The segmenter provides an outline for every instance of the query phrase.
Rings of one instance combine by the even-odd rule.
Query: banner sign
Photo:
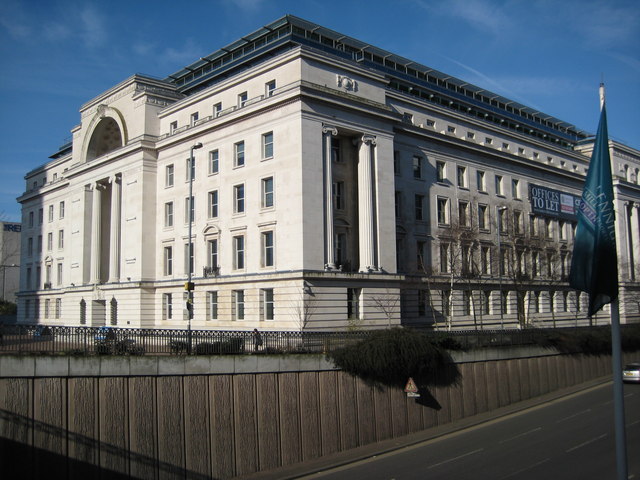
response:
[[[4,226],[4,231],[9,232],[14,232],[18,233],[21,232],[21,224],[17,224],[5,223]]]
[[[545,187],[529,184],[529,194],[531,205],[531,211],[536,214],[554,217],[574,221],[576,221],[581,199],[580,197]]]

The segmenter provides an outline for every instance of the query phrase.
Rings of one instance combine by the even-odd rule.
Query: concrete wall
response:
[[[0,460],[7,478],[42,478],[55,468],[58,478],[96,478],[99,474],[113,478],[228,478],[290,464],[431,428],[608,374],[611,369],[610,357],[564,356],[529,350],[505,359],[493,353],[477,359],[465,354],[457,360],[463,379],[457,386],[431,388],[431,399],[424,406],[397,389],[377,389],[334,368],[322,357],[268,357],[256,356],[184,358],[140,357],[109,358],[89,357],[0,357]],[[427,392],[422,392],[422,400],[428,400]]]

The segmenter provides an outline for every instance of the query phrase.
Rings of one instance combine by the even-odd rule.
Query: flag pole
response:
[[[616,459],[617,473],[618,480],[627,480],[628,476],[627,466],[626,443],[625,417],[624,402],[624,387],[622,377],[621,330],[620,332],[619,309],[619,300],[617,296],[611,303],[611,330],[612,352],[613,391],[614,401],[614,416],[616,451]],[[599,88],[600,107],[601,111],[605,104],[605,91],[604,84],[602,81]]]

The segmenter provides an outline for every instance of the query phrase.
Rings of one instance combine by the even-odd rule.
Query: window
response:
[[[495,194],[498,195],[502,195],[503,193],[502,185],[503,177],[500,175],[495,175]]]
[[[560,220],[559,222],[558,220],[558,226],[559,238],[562,242],[567,240],[566,233],[566,224],[565,222]]]
[[[38,253],[42,253],[43,247],[43,237],[42,235],[38,235],[37,240],[37,251]]]
[[[209,154],[209,166],[208,170],[209,170],[208,174],[217,174],[219,171],[219,152],[216,148],[216,150],[210,151]]]
[[[53,222],[54,218],[54,207],[53,205],[49,205],[48,210],[48,220],[49,222]]]
[[[402,216],[402,192],[398,191],[395,191],[394,199],[395,207],[395,217],[397,218],[401,218]]]
[[[340,139],[332,137],[331,140],[331,158],[332,162],[338,163],[342,163],[342,157],[340,153],[341,151],[341,144]]]
[[[478,191],[483,192],[487,191],[486,190],[485,176],[485,172],[480,170],[478,170],[476,175],[477,181],[477,187]]]
[[[446,179],[446,163],[443,161],[436,161],[436,167],[437,181],[440,182],[444,182]]]
[[[486,275],[491,274],[491,264],[490,247],[486,246],[481,246],[480,251],[480,264],[481,274]]]
[[[28,256],[32,256],[33,254],[33,238],[29,237],[27,241],[27,254]]]
[[[162,312],[163,320],[167,320],[172,319],[172,293],[163,293],[162,300]]]
[[[537,237],[539,234],[537,217],[534,215],[530,215],[529,219],[530,235],[533,237]]]
[[[233,236],[233,245],[234,253],[233,264],[233,268],[236,270],[245,269],[245,239],[243,235]]]
[[[470,139],[475,139],[475,133],[473,132],[468,131],[467,134],[467,138]]]
[[[359,305],[360,289],[354,288],[347,288],[347,319],[359,319]]]
[[[418,156],[414,156],[413,159],[413,175],[415,179],[422,179],[423,177],[422,158]]]
[[[194,271],[194,245],[191,241],[191,243],[184,243],[184,269],[185,269],[184,273],[187,274]]]
[[[274,267],[274,231],[265,231],[261,233],[261,239],[262,253],[261,257],[262,263],[262,267]]]
[[[58,233],[58,249],[63,249],[64,247],[64,230],[59,230]]]
[[[208,266],[215,269],[219,266],[218,259],[218,239],[212,239],[207,241]]]
[[[478,204],[478,228],[481,230],[488,230],[489,221],[488,214],[488,209],[487,205],[482,204]]]
[[[449,257],[450,249],[450,245],[446,243],[440,243],[440,271],[443,273],[449,273],[449,263],[450,259]]]
[[[501,300],[500,298],[501,304],[501,313],[509,313],[509,292],[507,291],[502,291],[501,294]]]
[[[218,291],[208,291],[207,294],[207,299],[208,313],[207,318],[210,320],[217,320],[218,316]]]
[[[239,185],[235,185],[233,189],[234,213],[236,214],[240,213],[244,213],[245,209],[245,202],[244,183]]]
[[[163,272],[165,276],[169,276],[173,274],[173,246],[166,246],[163,250]]]
[[[220,102],[213,105],[213,117],[216,118],[220,115],[220,113],[222,110],[222,103]]]
[[[269,288],[270,289],[260,289],[260,321],[269,320],[274,320],[274,293],[273,289]]]
[[[539,276],[540,272],[540,253],[537,251],[532,251],[531,255],[532,277],[535,277]]]
[[[41,225],[43,224],[43,208],[40,208],[38,211],[38,224]]]
[[[208,193],[208,218],[218,218],[218,190],[214,190]]]
[[[416,249],[417,253],[416,258],[417,269],[420,271],[426,271],[425,251],[426,247],[426,241],[416,241]]]
[[[467,188],[467,171],[466,167],[462,166],[457,166],[457,170],[456,168],[457,174],[456,176],[457,180],[457,186],[461,188]]]
[[[513,213],[514,225],[514,232],[515,234],[520,235],[524,233],[523,220],[522,212],[520,211],[515,210]]]
[[[453,126],[449,125],[448,127],[447,125],[447,132],[451,134],[455,134],[456,130],[457,129]]]
[[[273,132],[269,132],[262,135],[262,158],[265,159],[272,158],[274,153]]]
[[[235,144],[234,145],[234,167],[241,167],[245,165],[245,147],[244,140]]]
[[[518,154],[520,155],[524,155],[525,153],[525,149],[521,147],[519,147],[518,150]]]
[[[44,316],[45,320],[49,318],[50,306],[50,299],[46,298],[48,299],[45,299]]]
[[[484,290],[480,291],[480,303],[481,313],[487,315],[491,314],[491,292],[489,291]]]
[[[520,184],[518,179],[512,179],[512,197],[515,199],[520,199]]]
[[[502,145],[502,149],[507,150],[511,149],[510,148],[509,144],[503,142]]]
[[[415,195],[415,219],[419,221],[423,221],[424,219],[423,211],[424,207],[424,195]]]
[[[244,290],[232,290],[232,320],[244,320],[245,316],[245,297]]]
[[[178,122],[176,121],[174,121],[170,123],[170,134],[174,134],[178,128]]]
[[[195,201],[193,195],[192,197],[188,198],[190,197],[185,198],[184,220],[184,224],[185,223],[193,222],[195,218]]]
[[[507,233],[508,229],[507,220],[507,208],[505,207],[501,207],[503,208],[498,208],[498,232],[502,234],[503,234]]]
[[[344,210],[345,206],[344,189],[344,182],[339,181],[337,182],[333,182],[333,194],[334,208],[337,210]]]
[[[418,317],[422,317],[426,315],[427,307],[429,304],[429,290],[423,289],[418,289]]]
[[[29,213],[29,218],[28,225],[31,229],[34,225],[34,212],[32,211],[30,212]]]
[[[273,177],[262,178],[261,184],[262,188],[261,197],[261,203],[262,208],[268,208],[273,207],[274,203],[274,182]]]
[[[554,293],[553,291],[549,291],[548,294],[549,306],[549,310],[550,312],[554,312],[555,310],[555,298]]]
[[[54,233],[50,232],[47,235],[47,250],[50,251],[53,249],[53,234]]]
[[[439,225],[449,225],[449,209],[448,198],[438,197],[437,202],[437,217]]]
[[[238,96],[238,107],[242,108],[243,107],[245,106],[248,99],[248,94],[246,91],[241,93]]]
[[[507,271],[507,267],[508,255],[507,251],[505,248],[501,248],[499,254],[500,259],[499,257],[500,262],[499,267],[499,271],[500,275],[506,275]]]
[[[32,267],[27,267],[26,272],[26,288],[27,290],[31,290],[32,286]]]
[[[63,264],[61,263],[57,263],[56,280],[56,284],[58,285],[62,285],[63,275]]]
[[[275,80],[271,80],[265,84],[265,96],[268,97],[273,96],[274,92],[276,88],[276,82]]]
[[[347,235],[344,233],[336,233],[334,239],[335,237],[335,261],[337,265],[344,265],[347,261]]]
[[[398,151],[394,151],[394,175],[399,176],[400,176],[400,156]]]
[[[63,201],[62,200],[59,204],[59,219],[63,219],[65,216],[65,202]],[[31,214],[32,216],[32,213]]]
[[[197,112],[190,114],[190,125],[191,127],[195,126],[195,125],[199,118],[199,116],[198,112]]]
[[[487,145],[491,145],[493,143],[493,139],[490,137],[485,137],[485,142]]]
[[[553,238],[552,221],[552,220],[547,218],[546,220],[545,218],[545,236],[550,239]]]
[[[165,173],[165,186],[168,187],[172,187],[174,184],[174,166],[175,165],[171,164],[166,166]]]
[[[468,290],[464,290],[462,293],[463,299],[463,315],[470,315],[471,313],[471,294],[472,292]]]
[[[173,202],[166,202],[164,208],[164,226],[167,227],[172,227],[173,225],[173,214],[174,216]]]
[[[185,181],[189,181],[191,179],[195,180],[196,176],[195,166],[195,162],[191,157],[186,159],[185,164]]]
[[[440,292],[441,298],[441,306],[443,315],[446,317],[450,316],[451,304],[451,291],[449,290],[443,290]]]
[[[470,226],[469,211],[469,203],[466,201],[459,201],[458,206],[458,211],[459,225],[465,227]]]

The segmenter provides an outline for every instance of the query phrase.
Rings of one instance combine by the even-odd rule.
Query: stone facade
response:
[[[530,189],[536,186],[579,197],[594,139],[567,123],[301,19],[288,16],[162,80],[135,75],[80,107],[80,124],[72,129],[73,140],[51,157],[51,162],[26,174],[26,192],[22,195],[23,225],[19,322],[145,327],[285,330],[384,327],[402,322],[460,328],[509,326],[548,322],[584,322],[585,301],[567,288],[565,267],[570,264],[572,222],[571,217],[534,213],[530,204]],[[638,304],[640,246],[638,219],[640,152],[611,142],[617,198],[623,321],[640,316]],[[185,284],[191,272],[195,288],[191,322]],[[502,235],[496,233],[499,215],[503,225]]]

